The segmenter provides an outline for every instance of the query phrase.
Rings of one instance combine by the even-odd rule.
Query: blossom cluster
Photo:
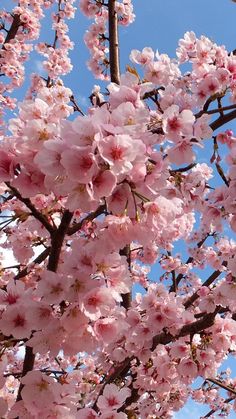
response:
[[[66,19],[73,19],[75,16],[76,7],[74,6],[75,0],[66,1],[64,0],[58,3],[58,11],[52,15],[52,22],[53,20],[52,28],[55,33],[54,41],[52,44],[44,43],[38,43],[36,46],[36,50],[47,59],[42,64],[44,69],[47,73],[49,78],[55,79],[62,75],[66,74],[72,70],[72,67],[69,56],[69,50],[73,48],[73,43],[70,39],[67,33],[69,29],[67,24],[65,22]]]
[[[69,72],[72,68],[68,54],[68,50],[74,47],[67,34],[68,28],[64,20],[74,18],[75,13],[74,0],[68,1],[61,0],[58,4],[58,11],[52,15],[53,23],[52,29],[55,31],[55,38],[53,44],[43,43],[34,44],[40,36],[41,26],[40,22],[45,16],[45,11],[56,3],[54,0],[49,0],[30,1],[20,0],[17,5],[11,12],[1,11],[0,17],[2,33],[0,30],[0,75],[6,77],[5,81],[0,83],[0,94],[1,112],[0,117],[3,117],[3,109],[13,109],[15,106],[15,100],[8,95],[15,89],[22,86],[24,81],[25,71],[24,65],[29,56],[31,51],[35,48],[40,54],[44,55],[47,59],[43,64],[44,69],[48,72],[48,76],[53,78]],[[3,119],[0,123],[3,124]]]
[[[229,391],[235,388],[235,380],[217,374],[226,356],[236,351],[235,303],[236,295],[236,242],[225,235],[225,230],[236,231],[235,182],[236,141],[233,131],[227,129],[213,135],[234,113],[236,58],[204,36],[198,40],[193,32],[187,34],[180,40],[175,61],[148,48],[131,51],[131,61],[144,67],[144,79],[130,66],[118,84],[109,82],[107,99],[95,86],[93,103],[86,115],[74,117],[73,93],[58,77],[70,70],[67,52],[72,46],[64,19],[74,16],[74,1],[58,1],[58,13],[53,15],[54,45],[38,44],[38,49],[47,59],[44,66],[48,73],[47,81],[35,76],[26,98],[18,103],[17,114],[8,121],[8,135],[2,136],[0,144],[1,229],[2,265],[0,283],[0,416],[8,418],[70,418],[80,419],[171,418],[174,412],[180,410],[189,397],[227,413],[235,403],[226,408],[216,383],[221,383]],[[101,78],[106,60],[106,29],[108,14],[107,5],[101,1],[84,0],[79,3],[82,11],[95,21],[85,38],[92,51],[89,67]],[[14,38],[3,49],[3,57],[10,46],[38,36],[38,26],[32,23],[34,14],[42,15],[43,8],[51,6],[53,1],[21,1],[15,10],[15,16],[20,16],[19,27]],[[127,1],[115,3],[119,23],[126,25],[133,20],[132,3]],[[213,153],[206,162],[201,162],[201,153],[206,141],[212,142]],[[189,257],[185,260],[176,250],[187,243]],[[201,388],[193,390],[191,385],[198,376],[205,381]],[[180,65],[187,62],[192,66],[190,72],[182,74]],[[148,272],[153,265],[157,266],[154,282]],[[222,163],[221,150],[229,148],[229,153]],[[224,107],[220,102],[223,97],[232,104]],[[222,183],[216,187],[214,180],[217,173]],[[9,264],[5,252],[15,261]],[[206,385],[207,380],[213,380],[214,386]]]
[[[104,80],[109,80],[109,76],[108,72],[109,66],[109,50],[107,42],[109,40],[107,24],[108,18],[108,10],[107,5],[104,1],[90,0],[80,0],[80,8],[84,15],[90,19],[94,19],[94,23],[89,28],[86,32],[84,38],[85,43],[90,52],[90,58],[87,64],[89,69],[90,69],[95,77]],[[118,24],[123,26],[127,26],[133,22],[135,17],[131,0],[115,1],[115,12],[117,16]]]

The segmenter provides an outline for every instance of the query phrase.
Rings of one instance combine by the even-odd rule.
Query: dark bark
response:
[[[48,263],[47,269],[51,271],[56,272],[59,261],[59,259],[63,242],[73,215],[74,214],[67,210],[66,209],[62,217],[61,222],[58,228],[54,233],[52,237],[51,244],[51,250]]]
[[[213,122],[210,125],[211,129],[214,131],[227,123],[235,119],[236,119],[236,110],[233,111],[228,113],[223,116],[221,116]]]
[[[121,294],[122,298],[122,302],[121,304],[126,310],[131,306],[132,298],[132,293],[131,291],[125,294]],[[126,258],[129,268],[129,270],[131,270],[131,266],[130,251],[130,245],[126,245],[123,249],[120,250],[120,255],[122,256],[126,256]]]
[[[13,18],[13,20],[10,29],[9,29],[3,45],[3,50],[4,48],[4,44],[8,43],[12,40],[10,39],[14,39],[17,33],[19,27],[21,23],[20,20],[20,15],[16,14],[15,14]]]
[[[115,10],[115,0],[109,0],[108,3],[108,13],[109,35],[109,53],[110,71],[110,75],[111,81],[117,84],[120,84],[120,80],[119,57],[119,52],[118,29],[118,19],[117,14]]]
[[[33,261],[34,264],[39,264],[43,262],[47,257],[50,254],[51,248],[49,247],[45,249],[40,255],[36,257]],[[28,268],[29,267],[26,267],[17,274],[14,278],[14,280],[17,280],[24,277],[29,273]]]
[[[85,217],[79,222],[73,225],[69,228],[67,233],[68,235],[72,235],[78,231],[83,227],[83,224],[96,218],[100,215],[104,213],[106,209],[106,207],[105,205],[101,205],[93,212],[89,214]]]
[[[33,370],[34,363],[35,359],[35,354],[33,353],[33,349],[30,347],[26,346],[22,373],[22,377],[24,377],[29,371]],[[16,401],[20,401],[22,399],[21,394],[22,388],[23,390],[24,385],[21,383],[19,387],[19,388]]]
[[[71,220],[73,215],[70,211],[66,210],[65,211],[62,217],[61,222],[57,230],[53,233],[51,241],[51,245],[49,259],[47,269],[51,271],[56,272],[58,266],[61,250],[64,240],[66,234]],[[26,347],[26,351],[23,366],[22,376],[26,375],[29,371],[33,370],[35,358],[35,354],[33,353],[33,349],[27,346]],[[22,382],[18,389],[17,401],[22,400],[21,392],[23,388]]]

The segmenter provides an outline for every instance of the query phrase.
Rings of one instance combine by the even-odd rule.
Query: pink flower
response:
[[[71,333],[75,330],[79,328],[82,335],[83,328],[84,329],[86,329],[88,323],[88,319],[87,318],[81,311],[78,306],[74,304],[68,307],[61,318],[61,322],[63,326],[67,331]]]
[[[32,120],[28,121],[24,131],[25,136],[26,136],[28,147],[30,147],[30,143],[32,142],[34,146],[34,147],[41,148],[43,142],[54,138],[54,136],[58,135],[58,127],[54,124],[50,123],[46,123],[42,120],[39,120],[35,119],[37,120]]]
[[[191,138],[193,134],[193,126],[195,119],[194,115],[193,115],[192,111],[188,110],[183,110],[180,114],[178,105],[173,105],[166,109],[163,115],[163,128],[169,140],[177,141],[181,140],[182,136],[187,136]]]
[[[116,410],[121,407],[127,398],[131,395],[131,390],[126,387],[124,387],[120,389],[114,384],[109,384],[104,387],[103,395],[99,396],[97,404],[99,408],[101,411],[106,410],[111,411]]]
[[[191,31],[192,32],[187,32],[184,34],[184,38],[179,40],[179,47],[176,52],[177,52],[177,56],[179,59],[180,63],[182,63],[186,61],[190,58],[195,57],[196,53],[196,41],[197,41],[195,33]]]
[[[128,201],[129,203],[130,190],[129,186],[127,184],[123,184],[118,186],[114,189],[112,194],[107,198],[108,207],[110,211],[114,214],[123,214],[125,210],[127,203]]]
[[[195,155],[192,148],[192,143],[191,145],[190,140],[185,139],[183,140],[178,142],[175,146],[170,148],[168,151],[168,157],[170,162],[176,164],[176,165],[180,165],[184,163],[189,163],[195,160]]]
[[[189,358],[182,358],[177,368],[178,372],[184,377],[187,377],[194,378],[197,376],[198,370],[197,364],[192,360]]]
[[[43,303],[42,301],[38,302],[34,302],[34,303],[30,309],[30,314],[34,320],[34,325],[35,329],[41,329],[45,327],[49,324],[52,319],[52,309],[47,303]]]
[[[77,412],[76,419],[95,419],[99,416],[98,415],[93,409],[89,408],[83,408],[85,409],[81,409]]]
[[[120,133],[134,134],[133,135],[135,139],[135,133],[139,134],[146,131],[146,125],[149,121],[150,117],[149,113],[147,109],[142,107],[137,108],[130,102],[126,102],[121,104],[115,109],[113,111],[111,115],[111,123],[106,128],[106,124],[104,127],[110,132],[119,134]],[[113,128],[112,123],[114,126]]]
[[[223,281],[218,288],[220,293],[229,300],[231,300],[236,301],[236,283],[235,279],[231,278],[233,279],[228,281]],[[231,272],[235,272],[235,269],[234,271]],[[233,259],[232,259],[233,261],[235,260]]]
[[[29,371],[22,379],[22,384],[24,384],[21,394],[24,402],[27,408],[35,413],[39,412],[45,409],[45,399],[47,402],[47,408],[52,407],[53,403],[59,400],[60,392],[60,385],[51,377],[38,371]]]
[[[200,300],[199,305],[199,307],[201,311],[210,313],[214,312],[215,308],[216,308],[215,299],[215,294],[210,294]]]
[[[21,119],[26,121],[27,120],[39,119],[39,123],[41,118],[43,119],[47,117],[49,112],[50,112],[50,108],[46,101],[45,101],[38,97],[36,97],[35,100],[26,100],[23,102],[21,102],[19,107],[20,109],[19,115]]]
[[[72,146],[71,148],[62,152],[61,160],[61,164],[63,165],[67,172],[69,177],[74,180],[78,179],[79,183],[87,183],[91,181],[93,176],[97,170],[97,166],[95,161],[95,157],[93,153],[92,147],[87,146],[87,147]]]
[[[105,319],[100,319],[96,321],[94,326],[94,330],[98,338],[102,339],[105,344],[108,344],[112,342],[117,339],[117,335],[119,330],[118,322],[116,319],[112,318],[103,318]]]
[[[19,416],[19,418],[30,419],[32,419],[32,416],[27,409],[23,401],[24,400],[22,400],[15,403],[8,414],[8,416],[10,419],[14,419]]]
[[[127,415],[125,413],[119,412],[120,413],[114,412],[111,412],[107,413],[102,413],[100,417],[100,419],[127,419]]]
[[[80,183],[76,183],[72,181],[71,181],[66,185],[68,188],[70,183],[70,187],[67,200],[66,202],[66,206],[69,210],[73,211],[78,210],[85,212],[91,211],[96,209],[99,203],[98,201],[93,198],[93,193],[92,188],[90,184]]]
[[[102,315],[106,315],[105,314],[110,312],[114,307],[115,309],[115,301],[110,292],[107,288],[101,288],[96,287],[84,295],[81,307],[84,312],[90,319],[95,320],[99,319]]]
[[[108,227],[107,231],[106,229],[107,237],[107,238],[112,241],[114,248],[114,249],[123,247],[133,239],[134,230],[133,225],[129,217],[125,216],[117,217],[119,216],[108,215],[106,218],[106,224]]]
[[[0,181],[8,181],[13,177],[14,173],[14,171],[13,156],[3,150],[0,150]]]
[[[175,342],[177,343],[173,343],[170,350],[170,353],[173,358],[179,358],[181,359],[188,355],[189,355],[189,347],[187,344],[179,342]]]
[[[166,70],[165,66],[162,62],[158,61],[149,61],[145,67],[145,79],[155,84],[160,85],[165,83],[166,77]]]
[[[139,64],[144,65],[154,60],[154,51],[151,49],[153,48],[146,47],[144,48],[143,49],[141,53],[139,50],[132,50],[130,56],[130,60],[135,63]]]
[[[27,198],[32,197],[39,193],[45,193],[46,191],[44,184],[44,175],[34,167],[30,166],[27,167],[23,168],[22,167],[21,173],[13,180],[12,185],[18,189],[22,195],[22,196]]]
[[[92,193],[95,200],[98,200],[103,197],[107,197],[111,195],[116,185],[116,177],[110,170],[106,170],[98,173],[92,180]]]
[[[233,231],[236,232],[236,215],[234,215],[230,220],[230,225]]]
[[[213,132],[209,125],[210,125],[210,115],[203,114],[200,118],[199,117],[196,121],[194,125],[194,137],[196,137],[198,139],[204,139],[211,138]]]
[[[42,297],[44,302],[51,304],[57,304],[61,302],[65,297],[65,295],[69,288],[70,284],[70,279],[61,274],[56,273],[49,271],[45,271],[42,276],[37,286],[36,295]]]
[[[2,397],[0,397],[0,417],[3,417],[1,418],[5,417],[5,415],[7,412],[8,408],[8,404],[6,400]]]
[[[63,175],[65,172],[65,170],[61,163],[61,153],[65,150],[66,146],[64,142],[57,140],[49,140],[43,144],[43,148],[35,155],[34,161],[40,170],[46,175],[59,176]]]
[[[98,145],[99,150],[104,160],[108,162],[114,174],[121,174],[129,172],[133,168],[132,162],[136,159],[137,155],[142,155],[145,153],[146,149],[144,145],[140,140],[136,140],[132,139],[129,135],[123,134],[122,135],[108,136],[103,139],[99,140]]]
[[[32,326],[30,315],[30,310],[26,312],[25,306],[20,304],[15,304],[7,307],[0,320],[0,331],[7,336],[13,335],[17,339],[25,338],[29,338],[31,334]]]
[[[25,293],[26,295],[24,283],[20,281],[18,281],[10,280],[8,284],[7,283],[7,287],[6,291],[0,290],[0,303],[3,304],[7,304],[11,305],[16,303],[20,301],[21,302],[23,302],[25,298]]]

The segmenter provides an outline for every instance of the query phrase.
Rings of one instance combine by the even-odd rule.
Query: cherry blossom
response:
[[[120,77],[118,29],[133,23],[135,16],[131,0],[108,1],[80,0],[78,9],[92,21],[83,38],[91,56],[87,64],[95,77],[105,82],[93,87],[88,108],[83,111],[76,99],[80,92],[73,92],[67,85],[71,79],[62,77],[72,71],[70,52],[77,40],[70,39],[70,19],[77,21],[75,0],[20,0],[10,11],[0,11],[1,76],[0,93],[2,130],[0,134],[1,231],[0,326],[0,416],[8,418],[58,418],[113,419],[162,417],[168,419],[181,410],[189,398],[209,406],[210,415],[225,415],[235,408],[235,379],[230,371],[222,371],[226,357],[236,352],[235,300],[236,296],[236,245],[233,234],[236,229],[236,138],[233,129],[225,125],[235,119],[236,60],[234,55],[205,36],[198,37],[192,32],[184,33],[173,58],[149,47],[131,50],[130,59],[135,66],[129,65]],[[33,51],[42,58],[42,73],[33,74],[25,92],[25,63]],[[45,39],[41,24],[50,21],[53,37]]]
[[[107,384],[103,392],[103,395],[99,396],[98,401],[98,406],[101,411],[106,410],[117,410],[130,395],[130,390],[127,388],[123,388],[119,390],[116,385],[112,384]]]

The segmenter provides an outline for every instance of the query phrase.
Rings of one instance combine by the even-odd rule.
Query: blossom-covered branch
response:
[[[94,86],[90,96],[91,106],[82,112],[75,99],[78,93],[66,85],[63,76],[72,70],[69,53],[74,44],[69,36],[70,19],[76,18],[74,0],[19,0],[18,5],[0,15],[2,81],[0,99],[10,108],[17,104],[0,140],[1,233],[0,334],[0,417],[25,419],[31,417],[86,419],[170,418],[191,398],[197,402],[210,405],[210,415],[217,411],[227,414],[236,406],[221,397],[220,388],[234,392],[235,380],[229,371],[222,371],[224,360],[236,350],[235,282],[236,262],[236,244],[232,237],[236,227],[235,191],[236,187],[236,135],[226,124],[235,119],[236,78],[236,56],[204,36],[197,38],[193,32],[187,32],[179,42],[174,59],[146,47],[142,51],[132,50],[130,57],[135,67],[128,64],[125,72],[119,68],[118,26],[131,24],[134,18],[132,0],[80,0],[80,10],[93,21],[85,35],[85,42],[90,52],[88,66],[96,78],[108,83]],[[16,102],[9,100],[8,93],[21,86],[23,96],[24,62],[33,48],[44,57],[42,64],[47,76],[33,75],[23,100]],[[42,41],[49,37],[43,31],[43,22],[52,27],[54,39],[51,44]],[[197,389],[192,384],[201,377],[204,383]],[[50,7],[52,26],[48,24]]]

